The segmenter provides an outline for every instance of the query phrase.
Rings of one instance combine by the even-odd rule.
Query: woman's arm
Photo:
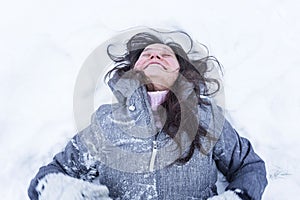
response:
[[[245,199],[247,199],[247,195],[251,199],[257,200],[261,199],[264,190],[267,184],[265,164],[263,160],[255,153],[250,142],[246,139],[239,136],[235,129],[231,126],[227,120],[225,120],[223,130],[218,141],[217,142],[214,147],[213,154],[214,159],[218,168],[226,177],[229,184],[225,190],[235,190],[244,192]]]
[[[56,155],[51,163],[47,165],[40,168],[37,174],[31,182],[28,190],[28,194],[31,199],[38,199],[39,195],[36,188],[41,181],[46,175],[51,174],[56,174],[67,175],[67,176],[88,181],[91,181],[98,176],[97,165],[96,161],[93,159],[87,146],[96,141],[98,141],[93,137],[97,137],[95,130],[92,129],[93,125],[91,125],[86,128],[74,136],[72,140],[68,143],[64,150]]]

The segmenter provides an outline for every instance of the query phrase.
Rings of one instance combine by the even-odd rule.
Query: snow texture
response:
[[[210,200],[241,200],[238,195],[237,195],[232,191],[227,191],[217,196],[215,196],[211,198],[207,199]]]
[[[183,1],[168,0],[164,1],[156,0],[142,2],[137,0],[119,1],[40,0],[12,0],[2,2],[0,8],[0,112],[0,121],[1,129],[0,136],[1,160],[0,181],[0,199],[12,200],[28,199],[27,190],[30,180],[37,172],[39,167],[50,162],[55,153],[59,152],[77,131],[73,116],[73,92],[77,76],[82,65],[91,52],[103,42],[125,29],[140,25],[169,29],[182,28],[198,41],[206,45],[210,50],[210,54],[216,56],[224,66],[224,83],[226,102],[229,120],[242,136],[249,138],[255,150],[266,162],[269,183],[262,200],[276,200],[295,199],[300,191],[300,158],[298,154],[300,143],[299,125],[300,113],[300,94],[298,90],[300,83],[299,75],[300,71],[300,43],[299,2],[295,0],[257,0],[247,1],[229,0],[203,1],[199,0]],[[110,92],[99,77],[99,85],[94,93],[95,108],[102,104],[111,102]]]

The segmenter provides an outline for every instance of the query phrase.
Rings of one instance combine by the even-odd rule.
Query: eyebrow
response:
[[[175,53],[169,49],[165,47],[162,47],[162,48],[170,53],[175,55]],[[155,48],[150,48],[152,47],[148,48],[146,48],[145,47],[144,52],[151,50],[158,50]]]

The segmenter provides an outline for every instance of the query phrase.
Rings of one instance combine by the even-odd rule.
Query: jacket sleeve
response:
[[[222,132],[219,139],[214,147],[213,152],[213,157],[219,170],[225,175],[229,184],[225,190],[231,190],[240,189],[246,193],[250,198],[250,199],[257,200],[261,199],[264,190],[267,184],[265,164],[263,160],[255,153],[250,143],[246,138],[240,137],[234,128],[230,124],[227,120],[225,120]]]
[[[36,190],[36,186],[37,186],[40,180],[48,174],[53,173],[62,173],[69,176],[80,179],[90,181],[94,179],[98,174],[96,164],[91,157],[87,148],[86,142],[83,142],[83,138],[92,137],[94,134],[90,125],[86,128],[74,136],[70,142],[69,141],[67,145],[64,150],[56,155],[51,163],[47,165],[40,168],[37,174],[31,182],[28,191],[28,196],[33,200],[38,200],[38,194]]]

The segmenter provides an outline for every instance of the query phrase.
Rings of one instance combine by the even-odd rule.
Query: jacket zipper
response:
[[[152,153],[150,162],[149,171],[152,172],[154,171],[155,157],[156,159],[157,151],[157,141],[155,140],[154,139],[152,149]]]

